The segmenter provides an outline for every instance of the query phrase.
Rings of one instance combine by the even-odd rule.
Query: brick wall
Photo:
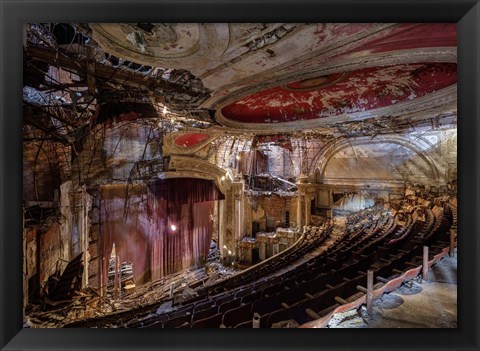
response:
[[[285,215],[286,211],[289,211],[290,221],[290,226],[295,222],[297,198],[295,197],[283,197],[276,194],[272,194],[268,196],[264,195],[258,196],[247,196],[246,209],[247,212],[245,218],[254,221],[259,222],[261,231],[273,230],[278,227],[285,227]],[[246,223],[247,229],[247,233],[251,233],[251,221],[250,223]],[[261,218],[255,218],[253,212],[264,214]]]

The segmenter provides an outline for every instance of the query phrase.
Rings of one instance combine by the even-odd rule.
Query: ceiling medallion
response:
[[[228,45],[229,29],[228,24],[218,24],[208,23],[204,24],[190,23],[176,23],[172,24],[156,23],[90,23],[93,33],[93,39],[107,52],[116,56],[139,63],[165,68],[175,68],[190,69],[204,65],[205,58],[209,55],[218,56],[222,54]]]

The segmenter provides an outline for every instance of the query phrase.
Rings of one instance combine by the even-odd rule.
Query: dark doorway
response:
[[[255,221],[253,221],[252,224],[252,236],[255,237],[256,237],[256,235],[260,230],[260,223]]]
[[[253,248],[252,251],[252,263],[255,264],[259,262],[260,261],[259,254],[259,248]]]
[[[285,214],[285,226],[286,228],[290,227],[290,211],[286,211]]]
[[[346,195],[343,193],[334,193],[332,194],[333,202],[335,203],[344,197]]]
[[[29,301],[30,303],[35,302],[39,299],[40,295],[40,289],[39,276],[36,272],[33,276],[28,279],[28,293]]]

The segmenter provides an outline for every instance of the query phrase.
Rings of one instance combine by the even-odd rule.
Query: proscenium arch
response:
[[[321,150],[312,163],[319,166],[314,167],[319,170],[319,178],[315,177],[315,181],[325,180],[325,174],[327,166],[330,161],[337,153],[346,148],[360,145],[383,144],[397,144],[411,150],[416,153],[419,157],[423,159],[430,168],[432,172],[435,182],[438,182],[440,178],[439,170],[429,155],[427,155],[422,151],[421,146],[434,147],[430,143],[418,138],[414,140],[401,137],[388,137],[390,138],[378,139],[364,138],[353,140],[344,140],[333,145],[322,153]]]
[[[173,171],[162,172],[162,176],[165,178],[197,178],[201,179],[212,180],[221,192],[225,195],[227,191],[231,186],[232,184],[227,172],[223,169],[209,162],[193,157],[173,155],[170,158],[169,168],[175,170]]]

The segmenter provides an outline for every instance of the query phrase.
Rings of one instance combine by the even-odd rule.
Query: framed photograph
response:
[[[262,0],[254,2],[222,1],[0,1],[1,10],[1,206],[0,345],[2,350],[57,349],[240,349],[245,350],[290,349],[437,349],[478,350],[479,313],[479,156],[480,4],[476,1],[300,1]]]

